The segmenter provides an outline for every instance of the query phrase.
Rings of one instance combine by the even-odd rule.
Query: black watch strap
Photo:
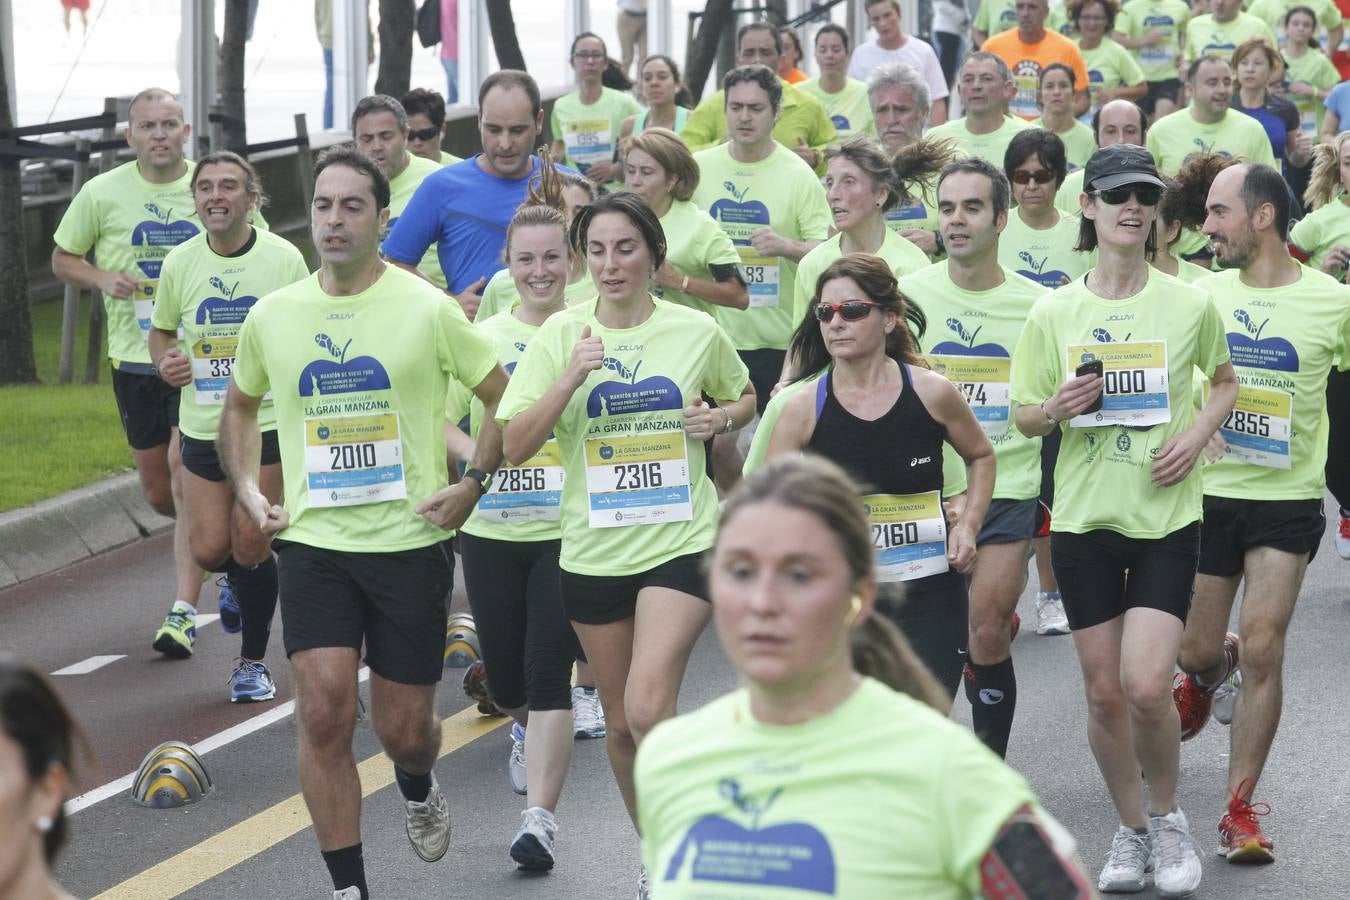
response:
[[[482,492],[486,493],[490,486],[493,478],[492,473],[474,468],[468,468],[464,474],[464,478],[473,480],[478,483]]]

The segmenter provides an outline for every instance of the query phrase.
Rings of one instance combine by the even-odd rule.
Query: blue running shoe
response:
[[[157,651],[172,658],[185,659],[191,657],[196,636],[195,616],[188,612],[175,608],[170,611],[160,629],[156,632],[152,647]]]
[[[228,576],[223,575],[215,581],[220,588],[219,599],[219,605],[220,623],[224,632],[233,634],[240,632],[242,628],[241,612],[237,597],[229,581]]]
[[[263,663],[245,661],[240,659],[229,680],[231,688],[231,703],[252,702],[261,702],[275,699],[275,685],[267,668]]]

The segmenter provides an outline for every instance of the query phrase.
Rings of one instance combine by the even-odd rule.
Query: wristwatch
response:
[[[468,468],[464,474],[464,478],[475,481],[479,484],[481,493],[486,494],[489,489],[493,479],[492,473],[483,471],[476,468]]]

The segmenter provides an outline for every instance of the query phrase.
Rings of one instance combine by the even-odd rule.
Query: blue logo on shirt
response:
[[[213,276],[209,280],[209,284],[223,295],[207,297],[197,307],[195,318],[197,325],[238,325],[242,323],[250,309],[259,299],[255,296],[242,296],[235,299],[234,294],[240,284],[237,280],[228,290],[220,278]]]
[[[939,342],[929,352],[936,354],[995,357],[1009,357],[1010,355],[1006,349],[995,343],[987,343],[978,345],[974,343],[983,326],[978,327],[972,332],[968,332],[961,321],[956,317],[947,318],[944,324],[961,339],[961,343],[951,341]]]
[[[1297,373],[1299,369],[1298,352],[1288,340],[1278,337],[1260,338],[1270,319],[1265,319],[1258,325],[1245,309],[1239,308],[1232,311],[1233,319],[1243,326],[1246,333],[1230,331],[1227,335],[1231,358],[1234,365]]]
[[[315,343],[329,353],[331,359],[318,359],[304,367],[299,377],[298,392],[303,397],[318,395],[382,390],[391,388],[391,382],[383,365],[371,356],[359,356],[347,361],[346,355],[351,342],[350,338],[340,349],[327,334],[315,334]]]

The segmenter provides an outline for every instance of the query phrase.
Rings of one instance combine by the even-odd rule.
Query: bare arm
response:
[[[685,276],[668,258],[656,272],[655,279],[663,288],[670,290],[678,290],[715,305],[744,310],[749,307],[749,294],[745,283],[737,276],[724,281],[700,278],[689,277],[686,285],[684,281]]]
[[[1192,426],[1168,440],[1159,451],[1151,467],[1151,480],[1155,487],[1168,487],[1181,483],[1191,472],[1200,453],[1231,412],[1238,394],[1238,383],[1231,362],[1226,362],[1217,367],[1210,381],[1209,397]]]
[[[590,327],[586,325],[574,347],[568,367],[539,399],[513,417],[502,429],[502,444],[507,460],[514,465],[519,465],[532,456],[544,445],[575,391],[581,387],[591,371],[595,371],[602,367],[604,351],[602,338],[590,334]]]
[[[788,454],[800,453],[806,445],[815,426],[814,402],[817,389],[813,381],[812,386],[805,387],[788,400],[775,424],[765,455],[765,460]]]
[[[150,356],[160,377],[171,386],[180,388],[187,385],[191,380],[191,362],[179,347],[176,332],[167,331],[157,328],[151,328],[148,337]]]
[[[488,473],[494,472],[501,460],[501,430],[495,418],[497,406],[507,383],[507,376],[501,366],[497,364],[473,390],[475,395],[484,405],[484,414],[470,467]],[[458,529],[470,515],[482,494],[482,487],[476,479],[465,478],[438,491],[417,506],[415,511],[429,522],[445,530]]]
[[[948,119],[948,99],[944,97],[938,100],[933,101],[931,105],[930,114],[928,122],[929,127],[934,127],[945,123]]]
[[[57,247],[52,252],[52,269],[57,278],[66,284],[83,289],[96,289],[115,299],[131,299],[139,285],[138,278],[127,272],[118,272],[99,269],[82,257]]]
[[[1338,116],[1335,112],[1328,108],[1325,113],[1319,136],[1319,143],[1332,143],[1339,130],[1340,125]]]
[[[924,370],[914,370],[914,386],[947,434],[947,440],[966,463],[968,485],[959,518],[952,527],[948,539],[948,560],[958,572],[968,573],[975,563],[976,541],[991,499],[995,481],[995,462],[992,446],[967,402],[956,387],[944,377]]]
[[[288,515],[282,506],[271,503],[259,487],[261,436],[256,417],[262,398],[251,396],[241,391],[231,378],[219,425],[218,448],[221,464],[234,488],[237,501],[266,535],[273,535],[288,525]]]
[[[751,234],[751,243],[757,252],[766,256],[776,256],[784,258],[795,263],[800,261],[806,254],[824,241],[818,240],[795,240],[784,237],[765,225]]]
[[[1095,374],[1088,374],[1067,379],[1052,396],[1039,405],[1018,405],[1014,415],[1015,425],[1022,434],[1028,437],[1039,437],[1048,434],[1063,422],[1085,411],[1102,391],[1104,386],[1103,380]]]
[[[1090,106],[1088,91],[1086,88],[1075,91],[1073,108],[1075,116],[1080,116],[1087,112]]]

